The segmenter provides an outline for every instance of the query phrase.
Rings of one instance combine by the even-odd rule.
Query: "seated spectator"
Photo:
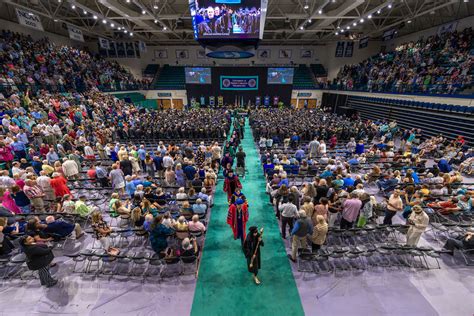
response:
[[[178,219],[178,221],[176,222],[174,227],[176,231],[184,232],[188,231],[188,224],[184,216],[180,216]]]
[[[84,234],[82,231],[81,227],[78,223],[72,224],[66,222],[61,220],[55,220],[54,216],[47,216],[45,220],[47,226],[43,230],[46,234],[53,235],[60,238],[64,238],[70,235],[74,230],[75,238],[77,239],[81,238]]]
[[[184,238],[181,244],[180,256],[183,257],[187,257],[198,256],[199,252],[199,248],[198,246],[195,238]]]
[[[176,200],[179,201],[183,201],[188,199],[188,195],[185,193],[185,189],[184,187],[180,187],[178,190],[178,193],[176,195]]]
[[[131,214],[131,218],[132,226],[135,228],[142,228],[144,224],[145,220],[145,216],[142,215],[142,212],[140,208],[139,207],[135,207],[132,211]]]
[[[207,209],[207,205],[203,203],[201,199],[199,198],[197,198],[195,203],[192,207],[193,213],[196,214],[201,215],[206,213]]]
[[[163,215],[162,224],[168,228],[174,228],[176,222],[171,216],[170,212],[167,212]]]
[[[145,216],[145,220],[143,224],[143,228],[146,232],[150,232],[151,230],[152,225],[154,220],[154,218],[152,214],[146,214]]]
[[[15,247],[8,237],[6,236],[10,235],[14,235],[18,233],[18,223],[15,228],[8,226],[7,218],[1,217],[0,218],[0,256],[6,255],[12,252],[12,251]]]
[[[31,218],[28,221],[26,229],[26,234],[34,238],[35,241],[39,243],[46,243],[50,241],[53,241],[53,237],[49,235],[44,231],[47,226],[46,224],[40,222],[39,217],[35,216]]]
[[[456,239],[457,238],[449,238],[446,242],[443,248],[449,250],[449,254],[454,255],[454,250],[458,249],[463,250],[474,250],[474,237],[473,239],[474,233],[472,232],[467,232],[467,233],[460,237]]]
[[[160,215],[155,218],[155,219],[151,227],[150,238],[150,242],[153,250],[158,254],[163,252],[168,246],[167,237],[174,234],[174,229],[169,228],[162,224],[163,217]]]
[[[94,235],[97,240],[101,243],[103,249],[110,255],[117,255],[120,253],[119,249],[112,247],[111,246],[110,234],[112,233],[112,230],[108,224],[103,220],[102,215],[99,211],[94,211],[91,216],[92,225],[91,225],[94,231]]]
[[[85,195],[81,195],[77,201],[75,202],[75,206],[74,210],[75,214],[76,214],[82,217],[86,217],[90,215],[92,211],[92,209],[88,206],[86,204],[87,197]]]
[[[200,223],[199,216],[197,215],[193,215],[192,220],[192,221],[188,223],[188,228],[190,232],[203,232],[203,234],[206,230],[206,229],[205,225],[201,222]]]

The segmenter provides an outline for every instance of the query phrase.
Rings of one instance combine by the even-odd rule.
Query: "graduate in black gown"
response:
[[[261,283],[257,276],[258,271],[261,267],[260,247],[265,245],[262,239],[263,229],[259,232],[257,226],[253,226],[249,228],[249,233],[246,238],[244,244],[244,252],[247,262],[248,271],[253,274],[254,282],[258,285]]]

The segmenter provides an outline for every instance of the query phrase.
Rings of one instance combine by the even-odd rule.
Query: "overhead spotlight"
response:
[[[340,34],[337,32],[335,32],[336,37],[338,35]]]
[[[126,30],[124,30],[124,33],[127,34],[129,32]]]
[[[303,8],[305,9],[303,10],[308,10],[309,9],[309,5],[306,3]]]
[[[392,8],[392,4],[389,4],[388,7],[390,10]]]
[[[110,24],[111,27],[115,27],[115,24],[113,23]]]
[[[337,29],[340,29],[340,26],[337,26]]]
[[[127,4],[128,3],[132,2],[130,0],[126,0]]]
[[[379,10],[378,9],[377,14],[380,14],[381,12],[381,10]]]
[[[319,14],[321,15],[322,14],[322,10],[319,10],[318,13]]]
[[[63,0],[58,0],[58,3],[61,3],[62,1]]]
[[[58,19],[54,19],[54,22],[58,22]],[[60,1],[59,0],[59,2],[60,2]]]
[[[431,15],[434,15],[435,13],[434,9],[433,11],[430,12]]]
[[[102,21],[103,24],[106,24],[107,22],[106,18],[105,20],[104,18]]]
[[[146,11],[144,10],[143,9],[141,13],[143,14],[146,14]]]
[[[312,19],[310,19],[309,18],[308,23],[312,23]]]
[[[370,15],[372,14],[368,15],[368,19],[372,19],[372,15]]]
[[[156,18],[154,21],[155,24],[159,22],[158,21]]]
[[[157,7],[159,6],[155,5],[152,7],[156,10],[159,8]]]
[[[335,3],[336,1],[337,0],[332,0],[332,3]]]
[[[93,17],[94,19],[98,19],[98,18],[95,14]]]
[[[129,32],[131,33],[128,35],[133,36],[133,32]]]
[[[408,20],[407,22],[408,24],[412,23],[412,20]]]
[[[365,20],[362,18],[360,19],[360,23],[364,23]]]
[[[302,26],[300,26],[300,30],[304,30],[304,27]]]
[[[86,15],[88,14],[88,12],[84,10],[83,9],[83,14]]]
[[[71,6],[71,9],[75,9],[76,7],[73,3]]]
[[[339,32],[344,33],[344,29],[343,29]]]
[[[121,30],[123,28],[119,27],[118,26],[117,30]]]
[[[347,26],[346,29],[349,30],[350,28],[350,26]]]
[[[165,25],[163,28],[163,31],[166,31],[167,29],[167,27]]]
[[[354,21],[353,26],[356,26],[358,24],[355,22]]]
[[[470,1],[468,0],[463,0],[464,3],[468,3]]]

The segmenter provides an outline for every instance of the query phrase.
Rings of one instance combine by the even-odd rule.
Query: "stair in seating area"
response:
[[[327,77],[327,71],[322,64],[312,64],[311,63],[310,68],[312,72],[316,78],[323,77]]]
[[[183,66],[176,66],[164,65],[161,69],[158,77],[153,85],[155,89],[167,90],[170,89],[185,89],[185,74]]]
[[[299,67],[295,68],[295,70],[293,82],[293,88],[296,89],[315,89],[316,87],[312,76],[311,71],[306,65],[300,65]]]

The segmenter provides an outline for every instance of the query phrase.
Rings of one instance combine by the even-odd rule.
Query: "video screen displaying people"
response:
[[[189,84],[211,84],[211,68],[198,67],[194,67],[192,68],[186,67],[185,70],[185,75],[186,83]]]
[[[294,68],[268,68],[268,72],[267,83],[270,84],[293,84]]]
[[[260,31],[260,0],[227,0],[195,0],[195,6],[191,7],[191,15],[192,15],[196,34],[198,39],[213,38],[258,38]]]

